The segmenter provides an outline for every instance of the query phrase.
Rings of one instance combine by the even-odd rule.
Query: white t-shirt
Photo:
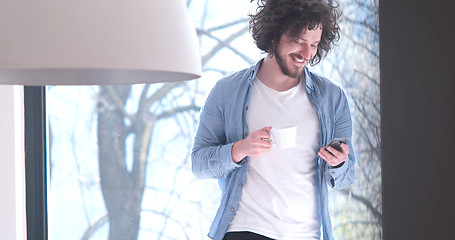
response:
[[[317,170],[317,163],[316,159],[320,129],[317,113],[309,101],[305,89],[304,80],[301,80],[299,85],[286,91],[279,92],[264,85],[260,80],[256,79],[253,83],[251,100],[247,116],[247,123],[251,133],[268,125],[274,128],[280,128],[292,126],[297,126],[296,146],[288,149],[280,149],[274,144],[271,150],[257,157],[249,157],[249,162],[246,182],[244,186],[238,209],[227,231],[251,231],[275,239],[285,240],[298,239],[320,239],[320,213]]]

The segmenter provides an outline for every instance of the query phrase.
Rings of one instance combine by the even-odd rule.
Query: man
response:
[[[333,138],[351,138],[352,126],[348,102],[343,90],[328,80],[309,71],[305,64],[316,64],[325,57],[330,48],[339,37],[337,21],[339,15],[337,9],[329,3],[315,0],[263,0],[260,5],[257,14],[251,16],[250,29],[258,47],[267,53],[266,57],[250,68],[237,72],[218,81],[209,95],[201,113],[192,153],[193,172],[199,177],[218,178],[222,191],[221,203],[211,227],[209,237],[216,240],[243,239],[333,239],[328,207],[327,185],[333,188],[343,188],[353,183],[355,157],[351,144],[341,144],[341,151],[325,146]],[[273,142],[273,130],[296,125],[297,133],[294,148],[279,149]]]

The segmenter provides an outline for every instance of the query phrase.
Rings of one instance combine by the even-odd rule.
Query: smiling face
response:
[[[288,33],[283,34],[278,42],[274,46],[273,52],[273,56],[275,59],[283,74],[291,78],[298,78],[302,72],[305,66],[315,55],[317,51],[319,42],[321,41],[322,31],[322,25],[319,25],[313,29],[304,28],[301,32],[299,36],[295,37],[290,36]]]

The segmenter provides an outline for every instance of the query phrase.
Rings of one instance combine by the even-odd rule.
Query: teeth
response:
[[[299,59],[295,57],[293,57],[295,61],[300,62],[298,63],[302,63],[306,60],[302,59]]]

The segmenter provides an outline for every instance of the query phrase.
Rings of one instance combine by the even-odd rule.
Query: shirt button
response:
[[[240,182],[239,187],[243,187],[243,183],[241,183]]]
[[[232,208],[231,207],[230,212],[234,212],[234,208]]]
[[[248,110],[248,106],[245,106],[244,109],[247,110]]]
[[[247,133],[245,131],[243,135],[244,135],[245,138],[247,135]]]

